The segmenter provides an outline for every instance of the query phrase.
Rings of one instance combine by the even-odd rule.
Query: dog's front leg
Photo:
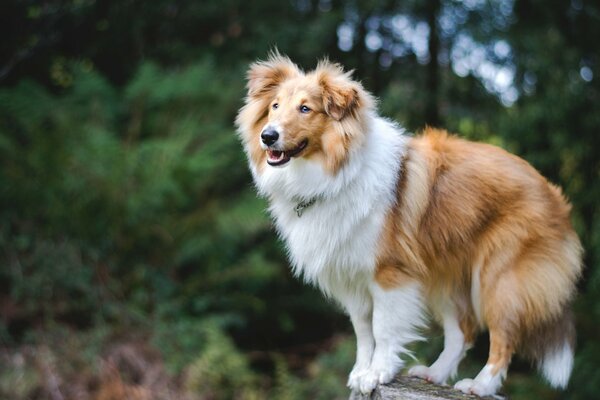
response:
[[[369,393],[380,383],[389,383],[404,365],[399,355],[408,352],[405,347],[408,343],[422,339],[417,330],[425,325],[425,317],[423,299],[420,286],[417,282],[406,282],[399,286],[383,288],[376,281],[370,287],[373,303],[373,312],[372,325],[375,347],[369,369],[358,378],[360,391],[364,393]]]
[[[360,390],[360,379],[369,369],[375,345],[375,341],[372,328],[373,302],[367,290],[364,290],[363,296],[345,299],[344,306],[349,315],[352,322],[356,337],[356,343],[357,347],[356,354],[356,362],[349,376],[347,386],[354,390]]]

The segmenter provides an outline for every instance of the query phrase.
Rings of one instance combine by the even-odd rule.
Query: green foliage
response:
[[[203,398],[226,399],[230,398],[249,399],[260,399],[257,384],[257,376],[250,368],[245,357],[235,349],[230,339],[221,332],[213,327],[208,327],[203,334],[205,341],[204,350],[196,360],[189,365],[185,384],[187,389]]]
[[[17,365],[11,365],[4,360],[3,361],[3,365],[11,366],[8,368],[0,368],[0,395],[4,398],[10,398],[16,400],[24,400],[31,399],[35,393],[35,391],[40,385],[40,378],[33,367],[27,363],[26,363],[24,358],[17,356],[20,362],[14,363]]]
[[[319,293],[290,277],[284,250],[270,224],[264,199],[257,198],[232,122],[245,94],[243,77],[249,62],[263,57],[274,45],[308,69],[325,55],[354,70],[366,87],[380,97],[380,111],[416,132],[427,123],[438,123],[467,138],[496,144],[524,157],[552,181],[562,186],[573,204],[573,222],[584,243],[586,270],[576,307],[579,347],[572,384],[564,394],[549,390],[531,370],[516,369],[506,384],[513,398],[591,398],[600,390],[597,369],[600,358],[596,322],[600,316],[600,164],[597,142],[600,63],[598,5],[586,1],[440,2],[439,56],[437,66],[391,29],[396,15],[404,16],[411,25],[426,24],[436,2],[238,1],[213,2],[50,0],[41,5],[19,0],[5,0],[0,5],[0,109],[0,340],[6,350],[0,351],[0,397],[23,399],[47,392],[47,376],[61,377],[64,398],[77,398],[83,387],[105,387],[101,372],[113,341],[139,342],[160,351],[160,359],[137,357],[152,365],[164,363],[163,379],[186,383],[190,398],[345,399],[345,379],[353,361],[353,339],[347,338],[323,347],[336,332],[349,332],[349,323]],[[512,105],[500,103],[499,94],[476,72],[477,64],[459,76],[451,49],[464,36],[474,39],[487,60],[514,72],[514,87],[519,96]],[[442,342],[438,334],[430,346],[418,346],[416,355],[432,362]],[[293,347],[316,343],[321,346],[298,365]],[[462,367],[465,374],[477,371],[485,357],[485,348]],[[342,26],[352,30],[351,48],[338,46]],[[493,48],[501,40],[510,46],[508,55],[498,57]],[[367,36],[381,39],[381,47],[368,46]]]
[[[209,395],[197,388],[209,388],[210,396],[254,398],[264,389],[257,375],[226,335],[227,328],[238,333],[267,319],[270,325],[260,330],[265,340],[290,336],[300,314],[321,313],[329,317],[331,311],[314,294],[309,302],[301,300],[312,291],[296,282],[285,269],[281,249],[271,232],[265,201],[256,197],[231,121],[239,105],[242,83],[239,70],[218,70],[212,61],[208,58],[183,69],[169,70],[152,63],[142,64],[130,83],[121,89],[115,88],[94,69],[77,61],[63,66],[63,73],[70,77],[68,86],[55,95],[38,83],[28,81],[11,88],[0,89],[0,237],[1,255],[0,284],[7,289],[10,312],[0,323],[4,343],[23,343],[34,323],[50,328],[58,323],[95,331],[102,326],[112,326],[115,332],[131,330],[149,332],[152,344],[162,351],[168,371],[173,374],[191,373],[190,389],[202,398]],[[25,393],[38,387],[40,380],[29,380],[29,369],[19,372],[19,379],[33,383],[18,386]],[[281,307],[269,307],[269,292],[285,293]],[[221,379],[231,379],[231,392],[219,394]],[[220,375],[215,371],[204,367],[214,361],[223,366]],[[70,352],[51,356],[76,361]],[[227,378],[227,372],[234,367],[237,375]],[[106,347],[105,339],[95,339],[95,343]],[[39,337],[31,336],[28,341],[39,344]],[[16,379],[12,372],[2,379]],[[67,377],[72,372],[60,369]]]
[[[264,382],[261,386],[258,375],[251,371],[245,357],[238,352],[220,331],[209,328],[206,337],[206,350],[189,366],[186,376],[186,385],[193,393],[200,394],[201,398],[238,398],[243,399],[266,398],[277,400],[299,400],[310,398],[321,400],[346,399],[349,391],[345,386],[347,372],[353,364],[354,342],[353,338],[339,338],[331,350],[318,357],[308,366],[305,376],[301,377],[291,371],[283,355],[276,353],[270,354],[275,366],[271,384],[265,387]]]
[[[72,84],[58,97],[30,81],[0,92],[2,187],[0,194],[1,245],[5,248],[2,273],[20,318],[67,319],[87,324],[99,318],[131,318],[156,312],[161,315],[165,303],[176,308],[176,315],[205,315],[218,312],[228,314],[230,323],[245,324],[247,312],[265,312],[265,303],[260,294],[282,278],[281,256],[270,250],[277,247],[267,234],[271,225],[262,210],[266,205],[254,195],[243,156],[230,122],[238,106],[241,83],[229,85],[226,71],[216,72],[213,62],[203,61],[177,72],[165,71],[153,64],[143,64],[130,84],[123,89],[123,96],[96,72],[76,63],[71,66]],[[128,308],[120,307],[125,299]]]

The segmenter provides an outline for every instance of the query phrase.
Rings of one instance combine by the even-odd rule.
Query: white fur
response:
[[[429,367],[419,365],[411,368],[407,374],[419,377],[438,384],[446,384],[447,378],[453,378],[456,374],[458,365],[465,355],[469,347],[465,342],[464,336],[460,328],[458,319],[455,311],[448,306],[442,315],[444,332],[444,349],[435,362]]]
[[[274,217],[278,231],[286,243],[295,274],[316,285],[326,294],[338,300],[349,314],[357,336],[357,359],[348,381],[351,388],[369,392],[379,383],[390,381],[403,364],[397,353],[407,352],[405,346],[408,342],[421,339],[415,330],[424,324],[423,297],[416,283],[392,290],[383,290],[374,281],[378,244],[387,214],[395,203],[395,192],[402,159],[406,151],[407,137],[403,135],[403,130],[392,123],[373,114],[363,141],[354,143],[346,163],[336,175],[329,174],[319,162],[294,157],[284,168],[265,168],[260,173],[254,165],[252,169],[258,190],[270,200],[270,212]],[[293,208],[301,201],[307,201],[313,198],[318,200],[305,210],[300,218]]]
[[[337,298],[344,306],[348,313],[352,322],[356,337],[357,348],[356,353],[356,361],[348,379],[347,385],[352,388],[359,388],[362,376],[368,372],[375,346],[375,339],[373,335],[372,323],[373,301],[367,287],[363,285],[356,293],[347,293],[347,297]]]
[[[556,351],[546,355],[543,360],[541,365],[541,369],[544,376],[553,387],[564,388],[567,386],[573,366],[573,351],[570,345],[565,342],[562,347],[556,349]]]
[[[475,394],[479,396],[487,396],[494,395],[502,385],[502,381],[506,376],[507,369],[500,369],[495,375],[491,373],[494,368],[494,364],[486,364],[484,367],[474,379],[463,379],[456,383],[454,387],[464,393],[471,394]]]
[[[364,142],[361,146],[350,150],[349,160],[336,175],[332,175],[325,171],[319,162],[294,157],[284,168],[272,168],[268,166],[260,173],[255,172],[255,179],[259,191],[270,199],[270,212],[274,216],[278,231],[285,241],[292,263],[294,272],[320,287],[326,294],[338,297],[349,290],[353,292],[357,291],[356,285],[360,282],[367,282],[375,267],[378,240],[388,212],[394,201],[394,194],[400,166],[407,140],[398,127],[380,117],[373,117]],[[299,217],[293,209],[301,201],[307,201],[314,197],[318,200]]]
[[[420,285],[414,282],[392,289],[383,289],[374,281],[370,287],[373,300],[373,314],[372,323],[373,335],[376,343],[370,366],[359,378],[355,388],[364,393],[370,393],[378,383],[388,383],[399,371],[404,363],[399,356],[400,353],[411,354],[405,347],[410,342],[424,339],[418,332],[425,324],[425,311],[422,307],[424,303]]]

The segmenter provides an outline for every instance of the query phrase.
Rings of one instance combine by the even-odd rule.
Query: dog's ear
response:
[[[351,79],[352,71],[344,72],[341,66],[325,60],[319,63],[315,71],[319,84],[322,88],[323,102],[324,108],[326,113],[337,121],[341,120],[345,117],[354,113],[360,106],[371,106],[370,96],[364,90],[361,84]]]
[[[248,81],[247,85],[249,97],[259,97],[267,94],[271,92],[285,80],[301,74],[299,68],[287,57],[282,55],[275,49],[269,56],[266,61],[260,61],[256,62],[251,65],[247,74]]]

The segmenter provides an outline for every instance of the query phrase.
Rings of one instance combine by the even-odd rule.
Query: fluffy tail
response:
[[[573,366],[574,357],[573,350],[569,343],[564,342],[561,347],[555,349],[551,352],[546,354],[539,365],[540,370],[545,378],[553,387],[564,388],[567,386]]]
[[[555,388],[566,388],[573,368],[575,343],[575,333],[574,320],[571,312],[567,309],[560,317],[539,327],[534,334],[529,337],[525,344],[527,347],[527,354],[536,362],[538,369],[546,380]]]

